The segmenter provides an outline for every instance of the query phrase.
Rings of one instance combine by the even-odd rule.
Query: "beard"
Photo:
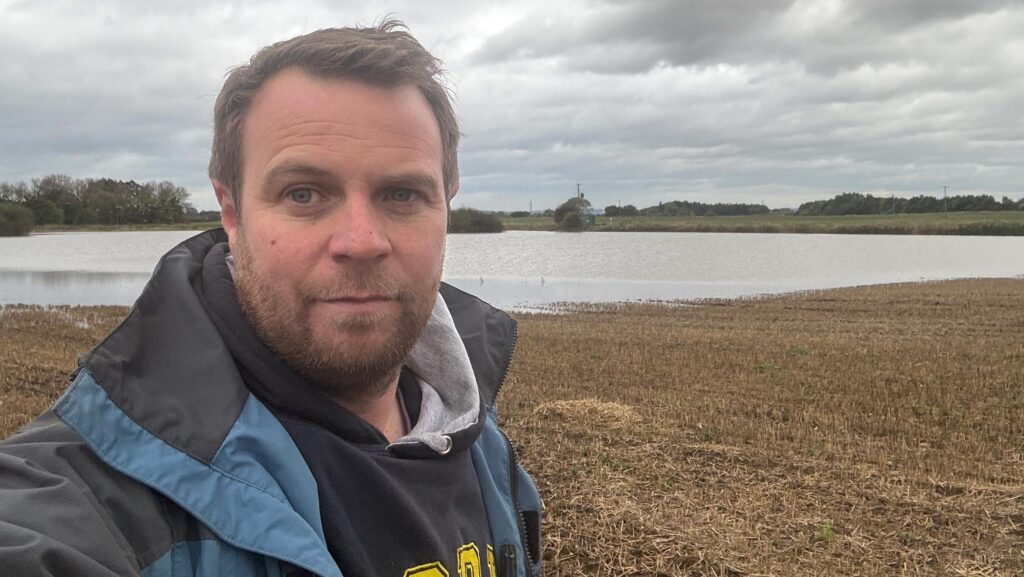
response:
[[[437,295],[441,273],[427,286],[402,288],[398,281],[383,274],[378,265],[352,265],[342,274],[328,280],[304,279],[291,292],[286,283],[275,282],[273,275],[254,269],[249,248],[243,235],[239,233],[235,257],[235,284],[241,308],[258,338],[288,366],[309,383],[338,400],[361,402],[379,398],[397,378],[401,367],[430,317]],[[322,334],[318,334],[311,317],[312,309],[324,301],[350,294],[376,294],[389,296],[399,304],[397,317],[391,309],[368,315],[336,314],[326,319]]]

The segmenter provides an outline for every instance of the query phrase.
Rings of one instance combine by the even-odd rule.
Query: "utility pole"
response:
[[[944,204],[944,212],[947,212],[947,201],[946,199],[948,186],[943,186],[944,194],[943,198]]]
[[[582,198],[581,188],[581,184],[579,183],[577,183],[577,198]]]
[[[895,196],[893,193],[892,198],[892,212],[894,216],[896,213],[896,205]]]

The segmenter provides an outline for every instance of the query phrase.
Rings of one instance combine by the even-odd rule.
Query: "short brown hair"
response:
[[[458,185],[458,162],[457,151],[460,134],[449,92],[443,81],[444,70],[441,62],[427,51],[407,30],[402,21],[387,19],[374,27],[323,29],[262,48],[245,64],[234,68],[227,77],[215,104],[214,117],[214,135],[208,175],[227,187],[237,207],[242,183],[242,145],[244,121],[253,98],[270,78],[287,68],[297,68],[316,78],[328,80],[352,80],[383,88],[411,85],[419,89],[431,107],[440,128],[443,151],[442,168],[446,196],[451,197]]]

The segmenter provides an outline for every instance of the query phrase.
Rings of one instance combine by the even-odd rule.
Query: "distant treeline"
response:
[[[731,216],[769,214],[770,210],[767,206],[760,204],[714,203],[715,204],[687,201],[671,201],[667,202],[661,202],[656,206],[649,207],[639,210],[641,216],[663,216],[667,217],[690,216]]]
[[[6,205],[13,215],[12,206],[21,206],[30,211],[35,225],[104,225],[175,223],[201,219],[212,215],[216,219],[216,213],[199,213],[189,204],[187,190],[168,181],[160,182],[139,183],[132,180],[122,181],[107,178],[95,179],[78,179],[63,175],[49,175],[24,183],[0,183],[0,206]]]
[[[831,199],[804,203],[795,212],[799,216],[864,215],[875,215],[899,213],[977,212],[982,211],[1017,211],[1024,210],[1024,198],[1016,201],[1004,196],[1000,202],[990,195],[967,195],[951,196],[945,199],[921,195],[910,198],[890,197],[876,197],[871,195],[850,192],[841,194]]]
[[[661,202],[656,206],[639,209],[635,205],[628,204],[624,206],[612,205],[606,206],[603,210],[603,215],[611,217],[660,216],[671,217],[694,216],[730,216],[767,214],[772,212],[767,206],[760,204],[713,203],[706,203],[685,201]],[[506,214],[510,217],[515,218],[531,216],[527,211],[515,211]],[[549,209],[541,213],[546,216],[552,216],[557,212]]]
[[[470,208],[458,208],[449,212],[448,229],[448,233],[498,233],[504,231],[504,225],[500,219],[493,213],[485,212]]]

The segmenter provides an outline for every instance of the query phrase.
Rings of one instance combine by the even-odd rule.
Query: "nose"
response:
[[[391,253],[391,246],[387,236],[385,217],[376,211],[371,199],[352,195],[343,201],[331,223],[334,230],[331,236],[329,247],[330,256],[338,261],[348,259],[362,261],[377,260]]]

